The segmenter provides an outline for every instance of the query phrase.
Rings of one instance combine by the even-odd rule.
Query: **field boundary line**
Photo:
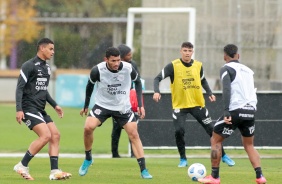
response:
[[[145,158],[179,158],[179,155],[175,154],[145,154]],[[63,153],[59,154],[60,159],[61,158],[84,158],[85,156],[85,154],[70,153]],[[14,158],[23,157],[25,153],[0,153],[0,158]],[[110,154],[93,154],[93,157],[96,158],[112,158],[112,155]],[[187,158],[210,158],[210,156],[209,154],[201,155],[189,155],[188,153]],[[282,155],[260,155],[260,158],[271,158],[275,159],[278,158],[282,158]],[[50,156],[46,153],[39,153],[34,157],[41,158],[47,158]],[[229,155],[232,158],[248,158],[248,156],[246,155],[231,155],[233,154]],[[130,156],[126,154],[121,154],[121,157],[125,158],[129,158]]]

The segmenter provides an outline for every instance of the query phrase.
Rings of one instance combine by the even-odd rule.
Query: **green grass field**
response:
[[[145,150],[145,155],[158,155],[175,154],[176,158],[147,158],[146,160],[148,169],[154,178],[151,180],[144,180],[140,178],[138,165],[136,159],[130,158],[113,159],[111,158],[97,158],[86,176],[82,177],[78,176],[78,170],[84,158],[60,158],[59,164],[61,169],[71,172],[73,176],[70,180],[58,182],[78,183],[82,184],[95,183],[103,184],[104,183],[133,183],[137,184],[142,183],[166,184],[175,183],[197,183],[190,181],[187,175],[187,168],[178,168],[177,165],[179,161],[176,150]],[[26,151],[30,143],[36,138],[35,134],[24,125],[19,125],[15,119],[15,104],[0,104],[0,115],[1,119],[0,128],[0,153],[22,153]],[[52,108],[48,107],[47,111],[56,123],[61,133],[61,153],[84,153],[83,138],[83,129],[85,117],[79,117],[79,109],[71,108],[64,108],[64,119],[59,119]],[[254,183],[255,174],[248,159],[242,158],[235,158],[236,163],[236,167],[229,167],[221,163],[221,183],[228,184],[247,184]],[[259,150],[261,156],[274,157],[276,158],[263,158],[261,161],[264,174],[270,184],[278,184],[278,177],[282,174],[281,170],[282,166],[282,150]],[[95,139],[93,147],[94,159],[96,154],[110,154],[111,119],[107,121],[102,127],[98,128],[95,134]],[[22,183],[26,183],[31,181],[25,181],[13,171],[13,166],[22,158],[0,158],[0,184],[13,183],[13,184]],[[48,158],[35,158],[30,163],[30,172],[35,179],[34,183],[50,183],[48,179],[50,167]],[[189,164],[199,162],[205,165],[207,169],[207,173],[210,174],[210,160],[206,158],[189,158]],[[124,131],[122,135],[119,149],[121,154],[127,154],[128,139]],[[209,155],[209,150],[187,150],[187,156],[192,155]],[[230,156],[246,156],[243,150],[226,150]],[[47,149],[45,148],[39,153],[47,153]]]

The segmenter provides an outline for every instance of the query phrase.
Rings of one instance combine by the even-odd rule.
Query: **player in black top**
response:
[[[33,157],[49,142],[49,151],[51,170],[49,178],[51,180],[55,180],[66,179],[72,176],[70,173],[62,172],[58,167],[58,160],[59,148],[60,134],[56,126],[50,116],[45,112],[46,101],[55,109],[61,119],[63,116],[63,110],[52,98],[48,92],[48,88],[51,72],[49,64],[45,61],[50,59],[54,54],[54,45],[53,41],[47,38],[43,38],[38,42],[37,49],[37,55],[23,64],[19,75],[16,91],[16,119],[20,125],[22,121],[23,121],[29,129],[34,131],[39,137],[31,143],[28,150],[20,162],[14,166],[14,170],[27,180],[34,180],[29,173],[28,164]]]

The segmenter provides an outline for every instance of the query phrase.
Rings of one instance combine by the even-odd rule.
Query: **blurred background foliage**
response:
[[[35,22],[36,18],[61,18],[65,17],[80,18],[97,18],[126,17],[128,7],[141,7],[141,0],[58,0],[1,0],[0,5],[5,1],[7,9],[5,19],[2,18],[0,23],[6,23],[6,33],[4,41],[6,59],[7,61],[7,67],[11,69],[20,68],[21,64],[36,55],[36,44],[39,39],[46,36],[46,23]],[[106,48],[113,45],[112,37],[113,33],[113,24],[109,23],[93,24],[83,24],[64,23],[60,24],[50,24],[51,36],[55,43],[55,50],[54,63],[57,68],[90,68],[94,65],[102,61],[104,56],[104,52]],[[122,43],[125,43],[126,24],[121,28],[122,34]],[[140,60],[140,53],[137,45],[134,56],[134,60]],[[17,32],[10,31],[12,29],[16,30]],[[82,33],[83,29],[88,32]],[[15,65],[12,60],[15,60]]]

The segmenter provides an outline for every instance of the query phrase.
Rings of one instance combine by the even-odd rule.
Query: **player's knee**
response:
[[[53,134],[52,135],[52,140],[55,141],[59,141],[61,136],[60,133],[61,132],[57,132]]]
[[[50,141],[52,136],[51,137],[51,133],[47,133],[39,137],[40,140],[45,144],[46,144]]]
[[[133,132],[129,132],[128,134],[130,141],[138,140],[139,139],[139,135],[137,131],[131,131]]]
[[[84,134],[91,134],[92,133],[94,129],[93,128],[89,126],[85,126],[84,129]]]

